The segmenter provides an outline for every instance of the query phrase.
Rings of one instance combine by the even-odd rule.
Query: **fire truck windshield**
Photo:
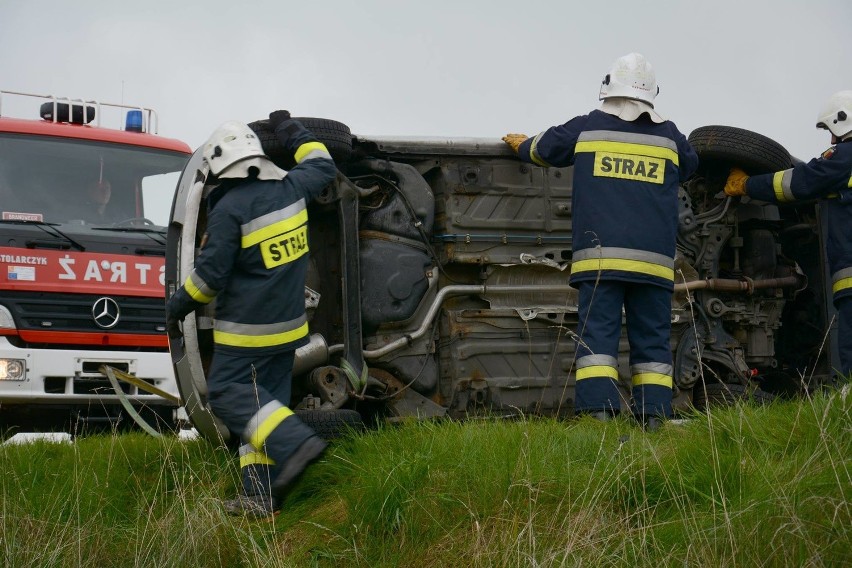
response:
[[[127,145],[63,138],[3,133],[0,137],[0,212],[3,220],[32,221],[61,224],[65,232],[72,230],[74,225],[108,226],[138,219],[145,220],[145,225],[167,226],[173,194],[179,177],[188,156],[181,153]]]

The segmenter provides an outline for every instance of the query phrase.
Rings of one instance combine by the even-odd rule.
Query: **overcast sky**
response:
[[[773,138],[800,159],[810,159],[830,145],[827,134],[814,128],[818,108],[833,92],[852,87],[852,2],[769,0],[642,1],[496,0],[325,0],[320,2],[147,0],[139,2],[80,0],[0,0],[0,89],[153,107],[159,114],[159,133],[198,147],[219,123],[232,119],[248,122],[266,117],[272,109],[287,108],[295,115],[331,118],[347,123],[356,134],[499,137],[508,132],[534,133],[596,108],[600,80],[617,57],[636,50],[653,64],[661,90],[656,105],[661,114],[673,120],[686,135],[699,125],[718,124],[747,128]],[[4,115],[13,109],[4,98]]]

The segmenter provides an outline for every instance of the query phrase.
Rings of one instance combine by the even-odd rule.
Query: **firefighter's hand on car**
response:
[[[513,133],[509,133],[502,138],[503,141],[510,146],[516,154],[521,143],[528,139],[528,136],[524,134]]]
[[[725,194],[733,197],[746,195],[746,190],[745,186],[749,176],[741,169],[737,167],[733,167],[730,171],[724,190]]]
[[[277,110],[269,113],[269,117],[270,125],[274,131],[277,127],[277,126],[291,118],[290,112],[286,110]]]

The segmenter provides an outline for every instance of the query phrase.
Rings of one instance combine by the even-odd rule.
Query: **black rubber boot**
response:
[[[245,495],[241,494],[233,499],[222,501],[223,508],[227,514],[252,518],[266,518],[275,514],[278,510],[277,500],[270,496],[258,495]]]
[[[281,472],[273,482],[272,487],[272,492],[276,499],[281,501],[291,487],[310,464],[321,456],[328,444],[318,436],[312,436],[302,443],[294,453],[287,460]]]
[[[599,421],[604,422],[612,421],[614,417],[610,411],[604,410],[596,411],[588,413],[590,417],[594,418],[594,419]]]
[[[643,429],[647,432],[655,432],[659,430],[662,426],[663,421],[660,417],[654,416],[647,416],[642,422]]]

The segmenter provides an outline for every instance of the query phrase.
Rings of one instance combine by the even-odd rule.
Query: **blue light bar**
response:
[[[128,131],[139,132],[143,132],[143,119],[141,110],[129,110],[126,115],[126,121],[125,130]]]

